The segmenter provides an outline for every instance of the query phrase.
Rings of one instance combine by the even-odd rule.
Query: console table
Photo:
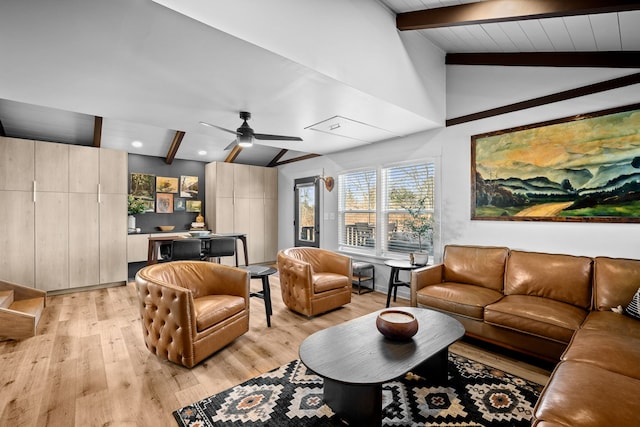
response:
[[[159,249],[162,244],[166,244],[178,239],[189,238],[195,238],[189,235],[181,235],[179,236],[174,235],[160,236],[149,237],[147,261],[147,265],[158,263],[158,255]],[[223,237],[232,237],[241,241],[243,245],[245,266],[249,265],[246,234],[236,233],[221,233],[217,234],[212,234],[205,237],[200,237],[200,239],[207,240]],[[238,257],[238,252],[236,247],[235,256],[235,265],[239,266]]]

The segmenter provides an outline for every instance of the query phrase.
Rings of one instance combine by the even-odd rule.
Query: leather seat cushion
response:
[[[345,287],[350,286],[350,277],[345,276],[340,274],[330,273],[325,272],[323,273],[316,273],[312,274],[312,279],[314,290],[316,294],[328,291]]]
[[[498,301],[503,297],[502,293],[486,287],[450,282],[444,282],[439,284],[427,286],[417,291],[417,303],[444,311],[480,320],[483,320],[484,307]]]
[[[194,304],[196,319],[196,325],[198,333],[242,311],[246,307],[245,299],[241,297],[228,295],[210,295],[194,299]]]
[[[587,315],[587,311],[576,306],[547,298],[524,295],[508,295],[496,303],[489,305],[485,308],[484,319],[487,323],[531,334],[536,336],[545,337],[563,343],[568,343]]]
[[[640,338],[640,332],[639,321],[628,316],[608,311],[593,311],[588,314],[587,318],[583,324],[581,329],[594,329],[606,331],[612,334]]]
[[[549,382],[538,400],[534,415],[537,420],[543,420],[558,425],[577,427],[630,426],[640,426],[640,412],[637,404],[638,394],[640,390],[640,381],[636,379],[605,370],[593,365],[570,361],[560,362],[556,368]]]
[[[562,356],[562,360],[569,360],[580,362],[593,364],[605,369],[638,379],[640,378],[640,339],[621,335],[612,334],[607,331],[591,329],[581,329],[574,336],[571,344]]]

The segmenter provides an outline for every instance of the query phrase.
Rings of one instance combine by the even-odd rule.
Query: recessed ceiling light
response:
[[[203,150],[199,150],[201,151],[198,151],[198,154],[202,156],[207,154],[207,151]]]
[[[140,141],[133,141],[131,144],[133,147],[138,148],[142,147],[143,145],[144,144]]]

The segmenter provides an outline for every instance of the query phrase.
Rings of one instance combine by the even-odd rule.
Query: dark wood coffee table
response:
[[[304,340],[299,349],[299,357],[307,367],[318,375],[324,378],[324,401],[339,416],[349,422],[349,425],[380,426],[382,421],[382,384],[402,376],[410,371],[418,375],[435,379],[440,382],[447,382],[448,346],[463,336],[465,329],[460,322],[442,313],[424,308],[403,307],[399,309],[412,313],[419,321],[419,330],[410,341],[392,341],[382,336],[376,328],[376,319],[381,310],[315,333]]]

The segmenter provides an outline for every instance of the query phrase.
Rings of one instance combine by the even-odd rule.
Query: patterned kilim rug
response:
[[[541,391],[542,386],[455,354],[449,353],[449,383],[444,385],[436,384],[409,372],[404,378],[383,384],[383,426],[529,426],[534,406]],[[323,401],[323,380],[305,367],[298,359],[286,365],[176,411],[173,414],[179,425],[192,427],[268,425],[279,426],[345,426]]]

